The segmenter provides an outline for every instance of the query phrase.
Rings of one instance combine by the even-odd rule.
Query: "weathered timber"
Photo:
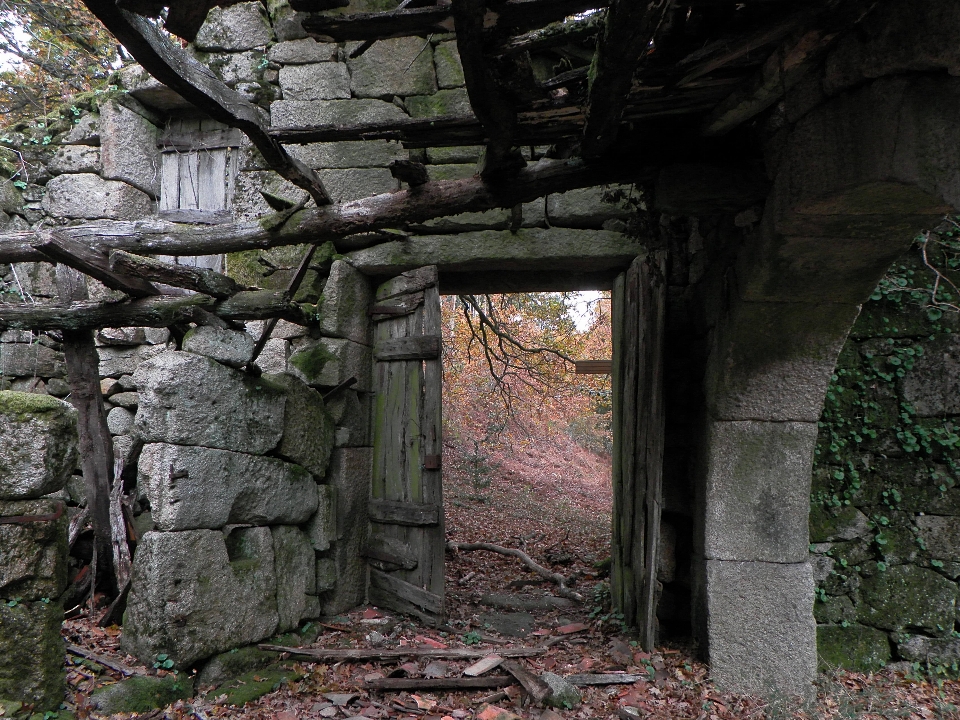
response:
[[[613,360],[581,360],[576,362],[575,367],[575,374],[612,374]]]
[[[531,51],[541,50],[577,41],[598,33],[602,26],[605,15],[605,10],[601,10],[582,16],[567,18],[561,21],[549,24],[541,28],[509,38],[492,48],[491,55],[509,56]]]
[[[260,644],[259,649],[268,651],[288,653],[295,655],[314,658],[318,660],[333,662],[344,661],[350,662],[363,661],[393,662],[409,658],[432,659],[465,660],[484,657],[489,654],[489,650],[458,648],[449,649],[417,648],[408,647],[395,649],[381,649],[301,648],[278,645]],[[516,657],[536,657],[546,653],[547,647],[508,647],[498,649],[497,654],[503,658]]]
[[[552,89],[568,85],[574,83],[578,83],[588,79],[589,71],[589,67],[582,67],[564,72],[538,84],[543,89]]]
[[[592,63],[582,144],[583,158],[597,158],[604,154],[615,142],[634,74],[658,32],[671,4],[670,0],[650,0],[644,3],[633,0],[613,0],[607,12],[603,30],[598,37],[597,49]]]
[[[117,7],[113,0],[84,0],[84,4],[106,27],[135,59],[154,77],[213,118],[239,129],[247,135],[269,165],[284,178],[310,193],[318,206],[330,203],[330,198],[315,172],[288,154],[281,144],[266,132],[268,122],[263,110],[220,81],[211,70],[174,43],[147,19]]]
[[[514,660],[505,660],[501,663],[501,667],[513,676],[527,692],[536,703],[541,703],[550,695],[552,691],[545,681],[533,674],[525,668],[518,662]]]
[[[795,41],[786,43],[776,52],[771,55],[760,70],[747,82],[736,90],[710,113],[702,133],[708,136],[722,135],[763,112],[781,99],[785,93],[797,85],[817,63],[835,39],[836,34],[827,34],[819,30],[811,30]]]
[[[145,675],[149,674],[146,669],[129,666],[121,662],[78,646],[67,643],[66,648],[67,653],[79,657],[84,658],[113,671],[127,677],[135,675]]]
[[[407,36],[423,36],[454,31],[454,25],[450,7],[441,5],[421,8],[407,8],[378,13],[365,13],[330,16],[316,15],[304,18],[302,25],[308,33],[343,41],[357,40],[365,41]],[[496,28],[512,28],[519,31],[535,28],[571,15],[601,7],[608,4],[602,0],[507,0],[497,4]]]
[[[169,263],[153,258],[134,254],[119,250],[113,250],[109,256],[109,268],[114,271],[221,298],[229,297],[243,290],[247,289],[231,278],[210,269]]]
[[[62,342],[70,391],[69,400],[78,411],[78,436],[81,465],[90,519],[94,534],[94,544],[91,568],[94,583],[98,582],[96,576],[98,567],[101,573],[99,586],[109,588],[111,592],[117,590],[117,579],[113,569],[113,549],[110,504],[114,462],[112,439],[107,425],[105,408],[100,386],[99,357],[91,327],[70,328],[62,326]],[[85,279],[77,270],[60,264],[56,270],[58,292],[61,302],[71,302],[89,297]]]
[[[68,266],[100,281],[109,288],[124,292],[132,297],[147,297],[161,294],[159,289],[139,276],[129,276],[113,269],[110,265],[106,256],[101,252],[63,236],[59,232],[54,231],[49,233],[45,239],[33,246],[50,259]]]
[[[680,61],[677,66],[682,67],[695,63],[677,83],[677,87],[682,87],[747,55],[757,49],[780,42],[789,34],[809,23],[824,6],[819,2],[815,8],[806,8],[771,26],[766,26],[746,36],[732,39],[726,38],[710,45]]]
[[[413,313],[424,301],[424,296],[423,292],[414,292],[384,301],[370,307],[368,313],[373,320],[385,319],[387,317],[405,315]]]
[[[164,327],[192,321],[195,308],[202,308],[226,320],[242,321],[279,317],[297,323],[304,323],[304,314],[298,306],[290,301],[286,293],[274,291],[245,291],[220,302],[206,295],[174,296],[160,296],[122,302],[102,302],[78,301],[62,307],[51,305],[0,305],[0,329],[18,329],[84,331],[106,327]]]
[[[633,684],[645,678],[645,676],[636,674],[616,673],[603,673],[601,674],[577,674],[565,676],[565,679],[572,684],[578,686],[592,686],[622,684]]]
[[[474,113],[480,121],[489,139],[480,170],[481,176],[514,171],[525,165],[523,158],[513,146],[517,122],[517,114],[512,102],[498,80],[496,71],[485,58],[484,47],[484,27],[487,11],[485,0],[452,0],[452,11],[456,26],[456,41],[470,103]]]
[[[484,657],[479,661],[466,668],[463,672],[464,675],[470,677],[478,677],[495,668],[503,662],[504,655],[500,654],[492,654]]]
[[[385,593],[389,593],[434,617],[442,615],[443,609],[443,600],[441,596],[423,589],[389,574],[371,568],[370,573],[370,594],[371,602],[377,603],[373,600],[375,590],[381,596]]]
[[[270,231],[262,226],[267,221],[211,226],[184,226],[161,221],[102,221],[60,229],[64,236],[105,249],[121,249],[139,254],[188,255],[216,254],[332,240],[341,253],[384,242],[393,238],[365,236],[354,238],[348,236],[391,227],[407,222],[421,222],[433,218],[500,207],[509,207],[553,193],[616,182],[628,182],[653,176],[652,168],[644,170],[629,162],[585,165],[578,160],[542,160],[513,176],[490,184],[477,176],[460,180],[430,182],[416,189],[387,193],[333,206],[304,209],[290,215],[280,227]],[[36,232],[0,233],[0,262],[42,261],[47,259],[31,245],[37,240]]]
[[[516,680],[510,676],[489,676],[491,677],[463,678],[382,678],[365,682],[365,687],[372,689],[385,690],[465,690],[499,688],[515,684]]]
[[[171,150],[183,152],[238,147],[242,144],[242,133],[235,128],[210,130],[205,130],[201,132],[185,130],[180,127],[166,129],[158,141],[157,146],[164,150]]]
[[[412,503],[399,501],[385,500],[374,498],[369,501],[368,508],[369,519],[374,522],[414,526],[438,525],[439,521],[440,507],[432,503]]]
[[[376,344],[374,350],[374,358],[379,361],[416,360],[426,360],[439,358],[441,350],[441,336],[426,336],[404,337],[381,341]]]

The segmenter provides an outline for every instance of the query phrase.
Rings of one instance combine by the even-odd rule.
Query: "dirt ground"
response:
[[[553,585],[526,570],[516,558],[481,552],[447,553],[447,625],[433,629],[388,612],[366,607],[313,626],[321,631],[310,647],[370,648],[427,647],[472,648],[491,654],[508,647],[547,647],[540,655],[519,661],[530,673],[539,674],[627,673],[642,676],[635,683],[583,687],[581,704],[544,711],[517,687],[468,691],[373,691],[365,683],[381,677],[459,677],[471,661],[321,663],[291,654],[277,655],[284,662],[287,680],[275,683],[264,695],[242,707],[230,706],[227,688],[200,688],[197,696],[148,713],[116,716],[172,720],[226,718],[285,720],[358,717],[439,720],[585,719],[630,718],[725,720],[729,718],[863,718],[960,719],[960,682],[914,679],[889,671],[868,675],[840,672],[820,676],[816,704],[805,709],[770,706],[759,698],[719,693],[707,679],[707,669],[687,646],[665,646],[652,653],[642,653],[607,606],[602,559],[609,557],[610,493],[608,461],[564,442],[554,446],[492,457],[482,483],[453,454],[445,478],[447,538],[456,542],[489,542],[521,549],[554,572],[577,577],[574,589],[585,597],[582,603],[556,602]],[[84,616],[64,623],[66,642],[143,673],[166,674],[168,670],[144,667],[118,650],[120,628],[98,628]],[[72,655],[68,657],[69,711],[77,717],[102,718],[88,700],[94,688],[120,680],[124,674]],[[266,672],[240,682],[270,682]]]

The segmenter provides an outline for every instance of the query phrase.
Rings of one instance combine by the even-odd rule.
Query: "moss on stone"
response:
[[[852,670],[867,671],[875,671],[881,669],[891,658],[890,644],[886,633],[874,628],[857,625],[840,626],[824,625],[817,627],[817,650],[821,668],[827,670],[839,667]]]
[[[441,90],[431,95],[420,95],[407,97],[404,102],[405,106],[412,118],[423,118],[447,116],[469,116],[472,112],[466,90],[461,88]]]
[[[0,602],[0,698],[34,704],[38,710],[57,710],[62,700],[65,689],[64,646],[60,632],[63,615],[63,606],[59,601],[39,602]]]
[[[899,565],[877,573],[866,579],[861,589],[861,602],[858,608],[857,618],[859,622],[887,630],[919,629],[936,636],[944,636],[950,633],[954,627],[957,586],[934,571],[910,565]]]
[[[330,352],[322,344],[318,344],[312,347],[301,350],[291,356],[288,362],[300,371],[306,378],[315,378],[319,376],[328,362],[337,360],[336,356]]]
[[[19,419],[23,419],[27,416],[52,412],[63,412],[67,409],[62,401],[49,395],[11,391],[0,391],[0,414],[15,415]]]
[[[146,676],[134,676],[95,691],[90,698],[101,713],[110,714],[126,712],[147,712],[151,710],[164,707],[181,699],[189,699],[193,693],[193,680],[185,675],[179,674],[175,676],[167,675],[162,677]]]
[[[216,688],[214,696],[225,695],[225,704],[240,707],[277,689],[285,682],[296,679],[300,676],[292,667],[277,664],[246,673]]]

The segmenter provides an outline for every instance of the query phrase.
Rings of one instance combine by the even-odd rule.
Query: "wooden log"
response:
[[[517,122],[517,114],[512,102],[498,81],[496,71],[485,58],[483,39],[485,23],[487,19],[486,0],[452,0],[452,10],[456,28],[457,46],[471,107],[482,125],[489,139],[480,170],[481,176],[516,171],[526,163],[513,145]]]
[[[179,255],[205,255],[327,241],[335,241],[339,252],[344,252],[389,241],[395,237],[348,236],[459,213],[480,211],[500,207],[508,208],[546,195],[584,187],[653,177],[653,168],[642,169],[628,157],[621,162],[585,165],[578,160],[543,160],[511,177],[490,184],[477,176],[460,180],[430,182],[414,190],[402,190],[327,207],[304,209],[292,214],[280,227],[270,230],[263,228],[269,218],[257,222],[210,226],[181,226],[161,221],[101,221],[60,229],[65,237],[106,249],[121,249],[138,254]],[[0,233],[0,262],[45,261],[46,257],[32,247],[38,236],[32,232]]]
[[[484,658],[468,667],[463,672],[464,675],[470,677],[478,677],[499,666],[503,661],[503,655],[496,654],[492,654],[484,657]]]
[[[51,231],[46,238],[33,246],[51,260],[64,264],[98,280],[111,289],[119,290],[133,297],[147,297],[161,294],[159,289],[140,277],[127,275],[112,269],[106,257],[103,253],[64,236],[56,231]]]
[[[467,678],[425,678],[421,679],[407,678],[382,678],[364,682],[366,688],[381,690],[464,690],[486,689],[505,687],[517,683],[512,676],[491,676],[489,677]]]
[[[317,174],[301,162],[290,156],[280,143],[266,132],[268,122],[263,110],[223,83],[210,70],[163,34],[157,26],[143,17],[117,7],[113,0],[84,0],[84,4],[151,75],[213,118],[239,129],[248,136],[270,167],[286,179],[309,193],[318,206],[329,204],[331,200]]]
[[[492,56],[510,56],[526,52],[541,50],[581,40],[599,32],[602,27],[605,16],[605,10],[601,9],[595,12],[562,20],[517,36],[511,37],[495,46],[491,51]]]
[[[534,675],[525,668],[519,662],[512,660],[505,660],[501,663],[501,667],[513,676],[527,692],[536,703],[542,703],[552,692],[549,685],[539,677]]]
[[[518,549],[504,547],[489,543],[456,543],[451,541],[447,543],[447,548],[453,552],[482,550],[515,557],[521,560],[530,570],[544,578],[558,585],[558,594],[563,597],[583,603],[583,596],[571,590],[566,585],[567,579],[558,573],[554,573],[534,561],[529,555]]]
[[[106,413],[100,388],[99,359],[91,327],[69,328],[61,326],[64,354],[70,391],[69,400],[78,411],[78,429],[79,451],[89,516],[94,533],[94,554],[91,563],[94,574],[99,567],[101,575],[99,585],[108,587],[114,592],[117,588],[117,579],[113,569],[113,550],[110,507],[113,464],[113,445],[106,420]],[[61,301],[70,302],[88,297],[85,277],[76,270],[60,264],[56,271],[58,290]]]
[[[577,674],[566,676],[564,679],[576,686],[594,686],[620,684],[633,684],[645,678],[643,675],[614,673],[604,673],[602,674]]]
[[[247,289],[228,276],[216,272],[210,269],[169,263],[157,259],[125,252],[121,250],[113,250],[109,256],[109,267],[113,270],[126,274],[186,289],[219,298],[225,298]]]
[[[302,648],[268,644],[260,644],[258,649],[275,652],[283,652],[327,662],[394,662],[409,658],[426,659],[467,660],[484,657],[490,654],[489,650],[461,648],[442,649],[405,647],[393,649],[359,648]],[[546,653],[547,648],[539,647],[508,647],[498,649],[497,653],[501,658],[536,657]]]
[[[305,318],[299,306],[291,302],[285,293],[273,291],[246,291],[219,302],[208,296],[198,294],[189,296],[161,296],[117,303],[78,301],[63,307],[51,305],[0,305],[0,329],[18,329],[84,331],[106,327],[164,327],[192,321],[195,308],[202,308],[226,320],[237,321],[278,317],[302,324]]]
[[[649,0],[645,2],[634,0],[612,0],[606,16],[603,32],[599,35],[597,48],[591,67],[592,80],[589,87],[582,146],[583,158],[597,158],[603,155],[615,142],[634,75],[657,33],[671,5],[670,0]]]

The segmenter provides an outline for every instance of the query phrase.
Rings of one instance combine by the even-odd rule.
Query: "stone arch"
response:
[[[916,233],[960,205],[960,125],[960,79],[939,75],[912,75],[877,79],[800,113],[792,128],[782,130],[768,146],[768,164],[776,170],[759,229],[747,236],[727,272],[710,338],[703,385],[705,397],[694,477],[695,494],[694,627],[718,683],[731,689],[810,696],[816,669],[816,629],[812,613],[814,585],[807,557],[810,472],[824,394],[842,345],[860,309],[887,267],[908,248]]]

